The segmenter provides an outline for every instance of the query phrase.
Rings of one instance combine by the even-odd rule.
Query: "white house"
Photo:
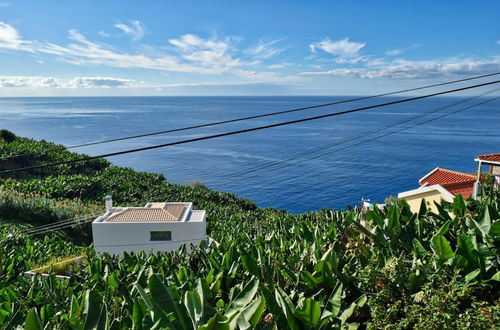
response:
[[[190,246],[190,244],[198,245],[202,240],[206,240],[206,215],[204,210],[193,210],[191,202],[179,202],[149,203],[142,207],[133,207],[113,208],[111,196],[106,196],[106,212],[92,222],[92,228],[94,247],[97,253],[122,254],[123,252],[142,251],[150,252],[169,251],[177,249],[183,245]]]

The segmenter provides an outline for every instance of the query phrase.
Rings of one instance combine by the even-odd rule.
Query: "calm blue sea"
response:
[[[230,192],[252,199],[260,206],[280,208],[296,213],[325,208],[339,208],[359,204],[362,197],[381,202],[388,196],[417,187],[419,178],[437,166],[467,172],[475,172],[474,157],[479,154],[500,152],[500,104],[499,100],[365,143],[359,142],[459,109],[462,105],[355,140],[340,145],[327,147],[371,130],[422,114],[461,100],[461,98],[442,97],[402,104],[304,123],[110,158],[115,164],[140,170],[164,173],[169,180],[176,183],[202,182],[212,189]],[[194,125],[340,100],[347,97],[99,97],[77,98],[0,98],[0,127],[14,131],[18,135],[70,145]],[[93,155],[207,135],[344,110],[349,108],[393,100],[385,98],[248,121],[232,124],[89,147],[75,150]],[[251,170],[257,166],[268,166],[275,162],[324,146],[320,153],[312,153],[280,165],[289,164],[286,168],[269,167],[262,171]],[[250,170],[251,174],[234,176],[235,173]]]

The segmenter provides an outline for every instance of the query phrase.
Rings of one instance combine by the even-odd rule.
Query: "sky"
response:
[[[43,96],[238,95],[366,95],[500,71],[500,1],[318,1],[272,1],[181,0],[115,1],[49,1],[0,0],[0,97]]]

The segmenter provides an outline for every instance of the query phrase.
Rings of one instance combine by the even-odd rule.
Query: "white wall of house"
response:
[[[422,199],[425,199],[428,208],[433,212],[438,212],[438,210],[434,203],[441,204],[442,199],[447,202],[453,202],[454,196],[444,188],[440,185],[434,185],[432,186],[421,186],[420,188],[404,192],[399,193],[398,196],[399,199],[405,199],[408,203],[412,212],[418,213],[420,209]]]
[[[138,252],[143,251],[155,253],[161,251],[170,251],[178,249],[185,244],[188,248],[191,244],[198,245],[201,241],[206,239],[206,218],[205,211],[199,210],[192,210],[183,221],[147,222],[108,222],[97,219],[92,225],[94,248],[97,253],[105,253],[120,255],[124,252]],[[171,231],[171,240],[167,241],[151,241],[151,231]]]

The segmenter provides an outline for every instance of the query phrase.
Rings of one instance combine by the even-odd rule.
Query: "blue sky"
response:
[[[44,1],[0,0],[0,96],[173,95],[323,95],[370,94],[492,72],[500,70],[500,1],[224,1]]]

